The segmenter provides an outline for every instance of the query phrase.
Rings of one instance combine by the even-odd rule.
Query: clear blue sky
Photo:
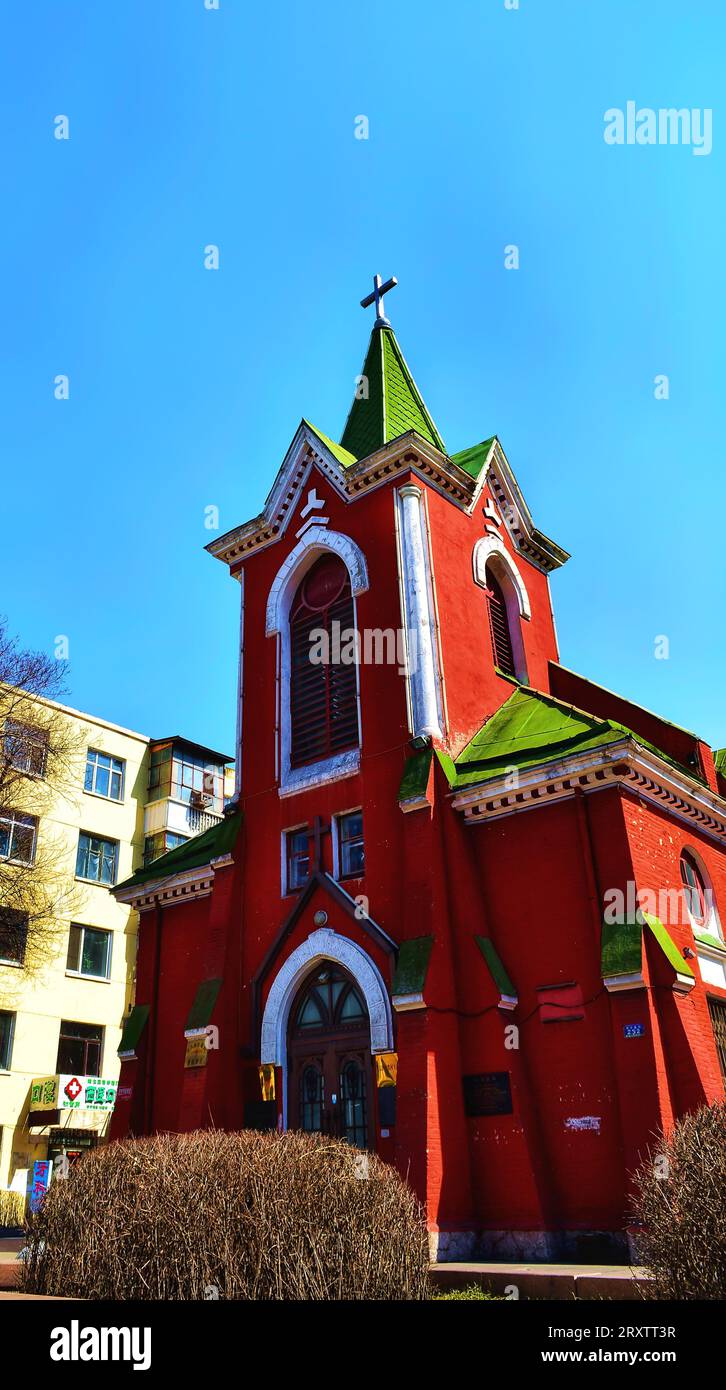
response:
[[[25,644],[51,649],[57,633],[70,639],[69,702],[155,736],[172,731],[233,750],[238,588],[205,551],[204,507],[217,505],[223,531],[258,512],[301,415],[339,437],[366,345],[371,315],[357,307],[374,271],[400,278],[388,312],[427,402],[451,452],[498,433],[538,524],[574,555],[552,584],[563,662],[722,745],[726,744],[724,393],[726,146],[723,0],[646,5],[627,0],[522,0],[515,12],[497,0],[281,3],[224,0],[210,13],[201,0],[126,0],[119,5],[49,1],[3,6],[0,99],[3,137],[2,296],[2,558],[0,608]],[[713,109],[713,152],[706,158],[680,146],[607,146],[602,114],[630,100],[641,106]],[[220,271],[203,269],[203,247],[220,245]],[[503,269],[504,246],[520,246],[520,271]],[[70,377],[70,400],[54,400],[54,377]],[[669,375],[670,400],[654,399],[654,377]],[[70,140],[54,139],[54,116],[69,116]],[[356,115],[371,122],[368,141],[353,138]],[[654,659],[659,635],[670,640],[669,660]]]

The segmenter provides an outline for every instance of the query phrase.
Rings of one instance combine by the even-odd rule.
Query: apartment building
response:
[[[60,885],[57,912],[39,947],[30,924],[17,909],[0,902],[0,1187],[29,1192],[36,1163],[73,1157],[105,1137],[115,1099],[119,1068],[117,1049],[133,1001],[138,913],[115,900],[110,889],[140,867],[222,819],[225,797],[231,795],[234,777],[227,756],[178,736],[156,740],[60,704],[38,700],[34,708],[66,728],[72,754],[62,786],[51,789],[43,815],[29,815],[26,804],[0,808],[0,859],[4,869],[29,874],[50,854]],[[37,726],[4,723],[2,756],[32,782],[45,776],[44,734],[40,718]]]

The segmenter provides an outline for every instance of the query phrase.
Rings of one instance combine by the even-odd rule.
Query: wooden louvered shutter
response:
[[[508,675],[515,677],[515,667],[509,623],[505,600],[500,585],[491,572],[487,570],[487,595],[490,630],[495,663],[498,668]]]
[[[309,658],[314,645],[310,634],[321,629],[328,634],[330,657],[335,653],[336,627],[339,645],[346,646],[346,633],[354,627],[354,609],[349,577],[346,568],[335,556],[324,556],[314,565],[300,585],[291,610],[291,681],[290,696],[291,718],[291,765],[297,768],[358,745],[358,720],[355,664],[332,660],[328,663],[314,663]]]

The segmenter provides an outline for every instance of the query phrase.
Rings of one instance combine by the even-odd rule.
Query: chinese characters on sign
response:
[[[117,1080],[62,1074],[33,1080],[31,1084],[30,1111],[76,1110],[107,1111],[113,1110],[116,1097]]]
[[[52,1165],[49,1160],[35,1160],[30,1189],[30,1210],[35,1213],[39,1208],[49,1185]]]

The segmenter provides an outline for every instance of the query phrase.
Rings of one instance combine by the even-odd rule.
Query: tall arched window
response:
[[[489,622],[495,665],[506,674],[512,677],[516,676],[515,662],[508,610],[502,588],[490,565],[486,566],[486,590]]]
[[[345,664],[340,661],[341,646],[346,649],[345,634],[354,627],[354,608],[349,573],[337,555],[325,554],[308,570],[295,595],[290,612],[291,667],[290,672],[291,768],[295,768],[316,762],[358,745],[358,723],[355,662]],[[318,644],[310,635],[321,630],[327,633],[330,660],[325,662],[310,660]]]

